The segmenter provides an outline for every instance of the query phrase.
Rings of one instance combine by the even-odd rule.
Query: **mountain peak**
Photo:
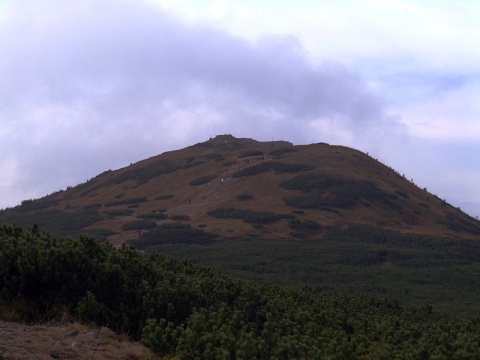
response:
[[[264,142],[255,140],[250,138],[237,138],[230,134],[225,134],[221,135],[217,135],[214,137],[209,139],[207,142],[212,144],[215,146],[226,146],[236,148],[258,147],[277,146],[294,146],[291,142],[280,140],[273,140]]]
[[[366,224],[396,231],[444,236],[477,237],[480,233],[480,223],[425,189],[421,189],[394,170],[358,150],[324,143],[295,146],[287,141],[259,141],[249,138],[237,138],[229,134],[222,134],[183,149],[166,152],[118,170],[105,172],[80,185],[60,191],[40,199],[24,201],[20,206],[0,212],[0,222],[5,223],[13,222],[28,227],[34,222],[42,229],[68,235],[83,232],[104,234],[111,241],[117,244],[134,237],[147,226],[158,226],[180,222],[193,228],[204,227],[221,238],[249,236],[279,238],[284,237],[321,237],[329,228],[354,223]]]

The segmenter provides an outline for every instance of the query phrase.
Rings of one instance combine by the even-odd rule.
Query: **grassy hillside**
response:
[[[24,200],[21,205],[0,212],[0,221],[28,226],[34,222],[44,229],[48,229],[58,234],[74,236],[82,232],[106,238],[116,245],[138,237],[141,231],[150,229],[153,221],[158,225],[181,222],[196,228],[205,226],[220,239],[231,239],[245,237],[260,237],[265,238],[322,236],[331,227],[351,223],[360,223],[400,232],[471,238],[477,238],[480,233],[479,222],[425,189],[421,189],[394,170],[363,153],[346,147],[329,145],[324,143],[296,146],[286,142],[260,142],[250,139],[238,139],[228,135],[222,135],[183,149],[165,153],[114,171],[109,170],[84,183],[35,200]],[[243,217],[214,216],[220,209],[236,209],[240,211],[279,214],[276,220],[262,222]]]

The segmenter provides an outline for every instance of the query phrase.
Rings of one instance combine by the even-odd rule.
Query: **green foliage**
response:
[[[79,209],[72,211],[62,211],[58,210],[46,211],[38,211],[21,213],[14,211],[6,211],[0,212],[0,221],[7,224],[11,223],[15,223],[20,226],[27,227],[33,223],[37,223],[40,228],[47,229],[60,235],[69,236],[76,236],[83,232],[87,232],[82,229],[88,227],[103,219],[103,217],[93,208],[87,209]]]
[[[158,210],[157,212],[148,214],[139,214],[138,213],[137,218],[148,219],[165,219],[168,217],[166,213],[166,210],[162,209],[164,210]]]
[[[102,204],[100,203],[92,203],[94,204],[90,204],[83,206],[83,209],[87,209],[86,210],[90,209],[94,209],[102,207]]]
[[[254,197],[250,194],[242,193],[243,194],[239,194],[235,197],[239,200],[248,200],[253,198]]]
[[[176,215],[171,215],[170,218],[171,220],[188,221],[190,220],[190,216],[189,215],[181,214],[174,214]]]
[[[174,195],[172,194],[163,194],[165,195],[160,195],[155,197],[154,199],[157,200],[164,200],[169,199],[174,197]]]
[[[315,221],[311,220],[307,220],[303,221],[296,219],[289,219],[288,221],[287,219],[288,226],[292,229],[300,231],[315,232],[317,232],[322,229],[322,226]]]
[[[128,180],[147,180],[156,176],[163,174],[169,173],[180,169],[184,166],[176,165],[173,161],[166,159],[158,159],[156,162],[146,167],[138,168],[127,170],[115,176],[111,181],[117,184],[121,183]]]
[[[205,159],[211,159],[220,160],[224,160],[224,158],[222,154],[217,152],[213,153],[211,153],[204,156]]]
[[[133,245],[138,249],[154,251],[156,245],[165,244],[177,244],[181,243],[186,244],[206,244],[211,242],[215,239],[215,235],[207,233],[202,230],[193,228],[188,224],[169,223],[167,224],[161,224],[154,229],[142,234],[141,239],[131,240],[126,243]]]
[[[213,217],[225,219],[230,218],[239,219],[243,219],[244,222],[248,223],[265,224],[275,222],[281,219],[290,219],[295,217],[290,214],[278,214],[270,212],[259,212],[251,210],[238,209],[234,208],[218,208],[211,211],[207,212],[208,215]]]
[[[480,235],[480,224],[476,221],[465,218],[458,216],[453,218],[449,217],[448,216],[445,222],[445,223],[449,229],[450,229],[457,232],[462,231],[468,232],[472,234],[479,235]]]
[[[107,237],[112,235],[116,233],[115,232],[111,230],[107,229],[95,228],[96,229],[89,228],[81,231],[82,234],[88,235],[96,238],[102,241],[106,241]]]
[[[241,153],[238,157],[238,158],[242,158],[256,156],[263,156],[263,151],[257,150],[251,150]]]
[[[184,246],[174,248],[160,247],[157,250],[179,258],[188,258],[195,262],[223,270],[227,270],[245,279],[286,286],[299,287],[306,285],[326,287],[333,290],[364,294],[381,298],[387,296],[408,304],[418,306],[428,302],[438,310],[464,314],[480,314],[480,305],[477,300],[480,295],[480,241],[397,233],[364,225],[350,224],[346,226],[328,229],[321,239],[310,238],[305,240],[248,238],[215,243],[203,248]],[[260,273],[257,264],[259,260],[265,263]],[[295,231],[301,237],[308,237],[308,233]]]
[[[196,186],[204,184],[209,182],[215,178],[217,177],[212,175],[206,175],[208,176],[203,176],[195,179],[189,182],[189,185],[192,186]]]
[[[133,211],[134,210],[128,209],[118,209],[116,210],[110,210],[103,212],[110,218],[111,218],[119,216],[128,216],[132,215]]]
[[[128,180],[132,180],[136,181],[140,184],[144,183],[150,179],[156,177],[160,175],[166,174],[180,170],[186,169],[206,163],[202,161],[196,161],[186,162],[186,164],[180,165],[176,164],[172,161],[168,159],[157,159],[155,162],[148,164],[148,166],[137,168],[127,170],[115,176],[113,179],[109,180],[109,183],[114,183],[118,184]]]
[[[26,231],[14,226],[1,225],[0,230],[0,303],[21,303],[25,322],[42,318],[56,308],[66,308],[79,320],[109,327],[117,333],[125,333],[142,342],[162,357],[187,359],[380,359],[479,358],[480,319],[476,317],[454,317],[435,312],[431,306],[412,307],[404,306],[393,300],[351,295],[307,287],[291,290],[243,281],[158,254],[144,255],[126,246],[116,249],[84,235],[77,239],[61,238],[45,233],[40,234],[36,226]],[[269,270],[269,258],[262,260],[256,259],[257,274],[267,274]],[[245,249],[256,250],[250,243]]]
[[[14,209],[11,210],[20,212],[35,211],[46,209],[52,206],[57,204],[61,201],[59,199],[55,199],[51,196],[47,196],[42,198],[38,199],[35,199],[23,200],[20,205],[13,208]]]
[[[222,163],[222,166],[230,166],[238,163],[236,162],[238,161],[231,160],[230,161],[226,161]]]
[[[251,176],[259,174],[270,170],[274,170],[276,174],[289,173],[304,171],[308,171],[313,169],[313,167],[307,165],[301,164],[290,164],[278,162],[270,161],[265,161],[243,169],[233,174],[232,176],[237,178],[247,176]]]
[[[146,196],[144,197],[137,197],[124,199],[118,200],[111,200],[104,203],[105,208],[106,207],[110,207],[127,204],[134,204],[143,202],[147,201],[147,197]]]
[[[279,156],[284,154],[287,153],[297,152],[298,151],[296,148],[292,147],[287,147],[283,148],[279,148],[271,151],[268,153],[272,156]]]
[[[157,226],[155,221],[153,220],[136,220],[134,221],[128,222],[122,225],[122,230],[135,230],[152,229],[156,227]]]
[[[411,198],[409,196],[409,195],[399,190],[395,190],[395,193],[400,196],[407,199]]]
[[[279,184],[281,187],[291,190],[302,190],[305,194],[284,198],[287,205],[303,209],[308,208],[327,209],[331,207],[344,208],[348,208],[353,206],[358,202],[363,201],[376,202],[393,209],[399,210],[402,208],[393,201],[397,197],[394,195],[385,193],[372,183],[366,181],[362,181],[324,174],[313,173],[315,174],[300,175]]]

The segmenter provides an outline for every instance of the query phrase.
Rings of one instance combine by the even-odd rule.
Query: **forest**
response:
[[[0,318],[30,322],[50,320],[66,311],[79,321],[108,327],[142,342],[158,354],[185,359],[467,359],[480,358],[480,319],[475,314],[456,314],[437,310],[429,304],[418,306],[404,304],[390,297],[381,298],[343,291],[335,291],[322,286],[304,286],[295,289],[245,280],[160,253],[142,254],[127,244],[117,249],[86,234],[74,238],[57,236],[39,229],[35,224],[27,229],[3,224],[0,229]],[[467,256],[476,257],[475,247],[470,255],[452,244],[451,251],[461,264]],[[425,237],[420,246],[434,248],[443,245]],[[398,238],[396,246],[410,246],[409,238]],[[386,237],[379,236],[369,239],[379,246]],[[346,242],[350,233],[345,230],[341,234]]]
[[[207,246],[201,246],[183,241],[180,228],[175,236],[174,229],[156,228],[154,236],[146,234],[139,239],[127,242],[143,251],[167,254],[179,259],[187,259],[195,264],[211,267],[218,271],[225,271],[246,280],[298,289],[304,286],[320,287],[327,290],[366,295],[381,299],[385,297],[393,298],[407,305],[420,307],[429,304],[436,310],[454,314],[480,316],[480,241],[471,239],[450,238],[416,234],[400,233],[363,224],[340,225],[326,229],[325,235],[319,236],[317,232],[321,224],[308,220],[284,219],[279,221],[286,221],[292,231],[289,238],[268,238],[248,237],[212,242]],[[236,213],[225,209],[221,214]],[[202,229],[208,234],[208,226]]]

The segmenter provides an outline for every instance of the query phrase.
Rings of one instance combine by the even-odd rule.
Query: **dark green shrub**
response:
[[[237,178],[245,176],[251,176],[271,170],[274,170],[276,174],[289,173],[297,172],[302,171],[308,171],[313,169],[313,167],[307,165],[299,164],[290,164],[270,161],[266,161],[243,169],[233,174],[232,176]]]
[[[400,196],[405,198],[408,199],[410,198],[409,195],[399,190],[395,190],[395,193]]]
[[[217,237],[213,234],[204,232],[203,230],[193,228],[188,224],[169,223],[167,224],[162,224],[154,229],[149,231],[142,235],[140,239],[127,242],[139,249],[146,249],[162,244],[206,244],[211,242]]]
[[[126,204],[134,204],[143,202],[147,201],[147,197],[136,197],[134,198],[130,198],[119,200],[113,200],[105,202],[104,205],[106,207],[111,207]]]
[[[100,203],[93,203],[95,204],[90,204],[83,206],[83,209],[93,209],[102,207],[102,204]]]
[[[294,196],[283,199],[288,205],[303,209],[308,208],[328,209],[332,207],[343,208],[349,208],[362,201],[375,202],[385,205],[392,209],[401,210],[401,207],[394,202],[396,196],[392,194],[388,194],[382,191],[375,185],[367,181],[362,181],[324,174],[315,174],[300,175],[279,184],[281,187],[291,190],[300,190],[308,194]]]
[[[222,166],[226,166],[224,167],[232,165],[239,163],[237,161],[231,160],[232,161],[227,161],[222,163]]]
[[[116,210],[112,210],[106,211],[104,213],[110,218],[118,216],[130,216],[133,212],[133,210],[129,209],[120,209]]]
[[[169,217],[171,220],[188,221],[190,220],[190,216],[189,215],[185,215],[179,214],[177,215],[172,215]]]
[[[155,221],[151,220],[135,220],[137,221],[133,221],[123,224],[122,226],[122,230],[135,230],[152,229],[156,227],[157,225]]]
[[[34,199],[24,200],[22,201],[20,205],[13,208],[12,210],[21,212],[32,211],[42,210],[54,205],[61,201],[62,200],[56,199],[54,199],[50,197],[43,197],[43,198],[32,200]]]
[[[239,200],[248,200],[253,198],[254,197],[250,194],[248,194],[242,193],[244,194],[239,194],[235,197]]]
[[[296,148],[292,147],[285,147],[287,148],[282,148],[276,149],[268,153],[271,155],[274,156],[284,155],[282,154],[295,152],[299,151]]]
[[[204,184],[209,182],[213,179],[217,177],[216,176],[206,175],[208,176],[203,176],[195,179],[189,182],[189,185],[192,186],[196,186]]]
[[[167,194],[163,195],[160,195],[155,197],[154,199],[157,200],[164,200],[169,199],[174,197],[174,195],[172,194]]]
[[[0,223],[15,223],[20,226],[26,227],[35,222],[40,228],[65,236],[78,236],[79,234],[84,232],[82,229],[89,227],[97,222],[102,220],[103,216],[98,213],[95,208],[85,209],[79,209],[72,211],[62,211],[58,210],[46,211],[22,212],[11,211],[0,213]]]
[[[225,218],[243,219],[244,222],[249,223],[254,223],[263,224],[275,222],[281,219],[285,219],[294,218],[294,216],[290,214],[279,214],[268,212],[259,212],[250,210],[246,210],[233,208],[218,208],[209,212],[206,214],[213,217],[227,219]]]
[[[137,218],[148,219],[167,219],[168,217],[166,213],[166,210],[159,210],[158,212],[147,214],[139,214],[138,213]]]
[[[215,153],[211,153],[204,156],[205,159],[219,159],[223,160],[224,158],[222,154],[217,152]]]
[[[264,155],[263,151],[257,150],[251,150],[241,153],[238,157],[238,158],[242,158],[256,156],[262,156]]]
[[[288,226],[292,229],[302,231],[318,231],[322,229],[322,226],[315,221],[311,220],[307,220],[303,221],[296,219],[289,219],[288,221],[287,219]]]
[[[345,359],[407,358],[411,359],[454,358],[477,359],[480,331],[478,313],[478,262],[480,246],[476,240],[446,239],[396,233],[355,224],[332,228],[322,240],[260,239],[240,239],[217,244],[201,231],[181,224],[173,224],[147,233],[135,243],[158,244],[159,248],[193,248],[195,252],[209,248],[216,256],[232,245],[237,245],[222,266],[240,274],[251,273],[251,281],[244,281],[205,267],[198,267],[186,260],[176,260],[162,254],[142,254],[128,245],[117,248],[87,236],[76,239],[56,237],[33,227],[25,231],[15,226],[0,225],[0,305],[21,311],[22,322],[50,321],[63,308],[77,320],[108,327],[117,333],[123,333],[158,353],[159,358],[206,359]],[[268,285],[274,272],[297,283],[294,289]],[[437,303],[461,305],[467,312],[450,314],[438,311]],[[409,300],[418,293],[419,306],[400,304],[395,294]],[[395,263],[395,268],[383,268],[385,261]],[[196,238],[210,246],[197,246]],[[366,290],[377,297],[357,293]],[[425,302],[426,298],[436,301],[433,306]]]

